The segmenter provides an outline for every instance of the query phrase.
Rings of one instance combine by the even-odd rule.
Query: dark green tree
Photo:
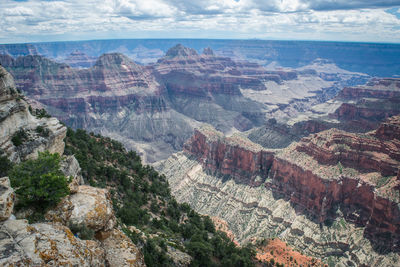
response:
[[[38,158],[33,160],[28,160],[17,165],[16,164],[9,174],[11,185],[16,191],[18,199],[18,206],[23,207],[33,207],[38,211],[44,211],[48,208],[57,204],[61,198],[65,196],[69,193],[68,182],[66,178],[60,170],[60,156],[57,154],[51,154],[47,151],[39,154]]]

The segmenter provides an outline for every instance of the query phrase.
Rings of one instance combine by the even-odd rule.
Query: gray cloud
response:
[[[333,10],[355,9],[370,8],[384,8],[391,7],[400,6],[400,0],[332,0],[328,1],[322,0],[311,0],[309,1],[304,1],[311,9],[316,10],[322,11]]]
[[[68,39],[125,38],[172,37],[191,38],[244,38],[309,39],[370,41],[389,41],[400,42],[400,20],[395,8],[385,11],[387,7],[400,6],[400,0],[372,0],[368,1],[354,0],[251,0],[122,0],[32,0],[24,1],[0,0],[0,42],[21,42]]]

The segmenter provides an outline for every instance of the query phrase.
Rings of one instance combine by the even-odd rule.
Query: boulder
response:
[[[134,267],[145,266],[143,255],[141,253],[138,249],[132,242],[124,233],[117,229],[114,229],[106,235],[107,237],[102,241],[102,245],[105,251],[105,254],[107,266],[113,267],[126,266],[130,266]]]
[[[77,193],[69,195],[62,199],[60,203],[45,215],[48,220],[60,222],[66,225],[70,224],[85,225],[89,228],[95,231],[101,230],[106,231],[111,230],[115,225],[115,218],[110,195],[108,190],[82,185],[78,186]]]

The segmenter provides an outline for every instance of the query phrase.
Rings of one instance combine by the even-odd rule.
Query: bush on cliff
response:
[[[68,182],[66,178],[60,170],[60,156],[57,154],[51,154],[48,152],[39,153],[38,158],[33,160],[31,159],[14,166],[12,170],[9,173],[11,185],[16,191],[18,200],[18,204],[17,208],[34,208],[36,212],[42,213],[50,207],[54,206],[59,202],[61,198],[65,196],[69,193]]]

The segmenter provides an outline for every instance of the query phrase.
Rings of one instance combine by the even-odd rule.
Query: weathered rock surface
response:
[[[69,56],[68,56],[62,61],[72,67],[79,68],[87,68],[91,67],[95,64],[96,60],[96,57],[89,56],[82,52],[78,50],[74,50],[76,51],[71,52]]]
[[[190,262],[192,261],[192,257],[190,255],[175,248],[170,246],[167,246],[167,254],[173,261],[176,267],[185,267],[190,266]]]
[[[10,184],[9,178],[7,177],[2,177],[4,178],[0,178],[0,221],[3,221],[8,219],[11,215],[13,210],[15,198],[15,194],[13,189]]]
[[[78,162],[75,157],[75,156],[71,155],[69,156],[64,156],[60,164],[61,170],[66,177],[72,179],[69,185],[70,193],[72,194],[78,192],[79,186],[84,184],[84,180],[81,174],[81,169]]]
[[[231,177],[237,182],[243,183],[254,186],[260,186],[264,181],[262,177],[267,177],[273,158],[273,152],[265,150],[259,145],[237,135],[225,138],[222,133],[216,131],[211,127],[205,127],[195,130],[194,136],[184,145],[184,151],[194,156],[206,169],[211,171],[217,175],[225,175]]]
[[[106,265],[111,267],[128,266],[137,267],[141,266],[145,266],[143,257],[138,249],[132,242],[124,233],[116,229],[112,229],[107,238],[101,241],[103,248],[105,252]]]
[[[110,194],[107,189],[102,189],[84,185],[79,164],[74,156],[63,156],[60,166],[64,175],[72,180],[69,186],[71,194],[62,199],[58,206],[48,212],[46,216],[49,222],[30,224],[25,220],[16,220],[12,214],[15,198],[15,194],[7,177],[0,178],[0,266],[145,266],[141,253],[126,235],[116,228],[116,219],[114,215]],[[64,138],[66,134],[66,127],[62,126],[56,118],[43,118],[39,119],[31,115],[28,105],[21,95],[16,90],[11,77],[0,65],[0,132],[0,142],[1,154],[5,153],[11,161],[17,162],[37,156],[37,152],[47,150],[51,153],[58,153],[62,156],[64,149]],[[97,232],[104,231],[109,233],[106,239],[98,240],[81,240],[73,235],[68,226],[72,224],[86,227]],[[25,213],[29,213],[29,206]],[[19,140],[13,140],[17,136]]]
[[[365,229],[337,216],[330,225],[321,224],[307,216],[304,207],[291,204],[288,198],[277,197],[270,189],[264,186],[255,187],[244,184],[239,184],[229,179],[224,181],[218,177],[209,174],[195,158],[181,152],[172,156],[160,166],[169,181],[172,191],[178,202],[187,202],[197,211],[203,214],[211,214],[225,220],[238,241],[243,244],[254,238],[260,239],[278,237],[306,255],[322,259],[325,263],[332,262],[340,266],[347,266],[351,264],[358,266],[363,264],[373,266],[396,266],[400,259],[399,255],[394,252],[386,252],[382,254],[376,251],[377,247],[365,236]]]
[[[1,244],[0,248],[2,251],[0,260],[0,264],[4,266],[105,266],[104,261],[104,252],[101,248],[98,241],[86,241],[76,238],[67,227],[56,223],[46,223],[28,224],[26,220],[7,220],[0,226]]]
[[[30,114],[28,106],[22,95],[18,93],[11,76],[4,68],[0,66],[0,149],[8,156],[11,161],[16,162],[26,159],[37,157],[37,152],[47,150],[53,153],[63,154],[64,148],[64,144],[63,140],[66,134],[66,127],[60,124],[58,120],[54,118],[38,118]],[[21,133],[20,138],[23,141],[20,145],[12,141],[13,137],[17,135]]]
[[[115,218],[112,206],[110,194],[109,194],[108,190],[93,187],[85,185],[78,186],[77,192],[68,196],[61,200],[61,201],[55,209],[48,212],[47,217],[49,220],[61,222],[66,225],[70,223],[78,225],[85,225],[95,231],[101,231],[99,230],[107,231],[111,230],[115,225]]]

